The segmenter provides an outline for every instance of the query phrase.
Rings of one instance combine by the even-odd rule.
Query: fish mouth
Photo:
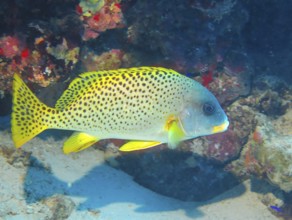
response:
[[[227,130],[227,129],[229,125],[229,121],[228,120],[223,123],[219,125],[215,126],[213,126],[212,131],[213,133],[217,133],[222,132],[226,130]]]

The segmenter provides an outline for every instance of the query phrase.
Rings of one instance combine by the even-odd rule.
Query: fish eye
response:
[[[209,116],[215,113],[215,106],[213,104],[209,103],[204,103],[203,107],[203,111],[205,115]]]

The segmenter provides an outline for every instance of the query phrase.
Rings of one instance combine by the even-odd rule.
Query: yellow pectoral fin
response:
[[[63,151],[66,155],[67,154],[74,152],[77,152],[85,149],[89,147],[95,143],[99,140],[97,137],[80,132],[74,132],[65,142],[63,147]]]
[[[125,144],[121,147],[118,149],[121,151],[127,152],[128,151],[132,151],[145,149],[153,147],[161,144],[160,142],[156,142],[152,141],[154,142],[144,141],[129,141],[129,142]]]
[[[185,133],[184,132],[178,123],[178,121],[176,120],[172,120],[169,125],[168,136],[168,143],[170,148],[173,149],[177,146],[180,141],[185,137]]]

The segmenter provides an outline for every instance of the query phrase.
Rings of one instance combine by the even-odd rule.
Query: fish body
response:
[[[134,68],[92,72],[83,73],[73,80],[56,103],[54,108],[49,107],[39,101],[16,73],[14,77],[13,88],[12,137],[16,147],[19,147],[44,130],[49,129],[61,129],[77,131],[64,143],[64,153],[76,152],[90,146],[101,139],[111,138],[132,140],[120,149],[126,151],[148,148],[163,143],[168,143],[170,147],[175,147],[180,141],[210,134],[221,132],[227,129],[229,123],[227,117],[214,96],[205,88],[197,82],[172,70],[159,67],[142,67]]]

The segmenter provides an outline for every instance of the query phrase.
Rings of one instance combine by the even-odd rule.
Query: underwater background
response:
[[[291,66],[292,32],[292,2],[288,0],[267,0],[263,1],[241,0],[162,0],[158,1],[126,0],[9,0],[0,1],[0,189],[0,217],[4,219],[216,219],[292,219],[292,70]],[[65,131],[46,131],[20,149],[16,149],[11,141],[10,120],[12,101],[12,75],[17,72],[33,92],[47,105],[53,106],[70,82],[81,73],[89,71],[107,70],[140,66],[150,66],[171,68],[199,82],[214,94],[228,115],[230,126],[226,132],[185,141],[176,150],[170,150],[164,145],[136,152],[122,153],[117,149],[123,144],[124,140],[104,140],[87,150],[76,154],[64,155],[61,146],[70,133]]]

